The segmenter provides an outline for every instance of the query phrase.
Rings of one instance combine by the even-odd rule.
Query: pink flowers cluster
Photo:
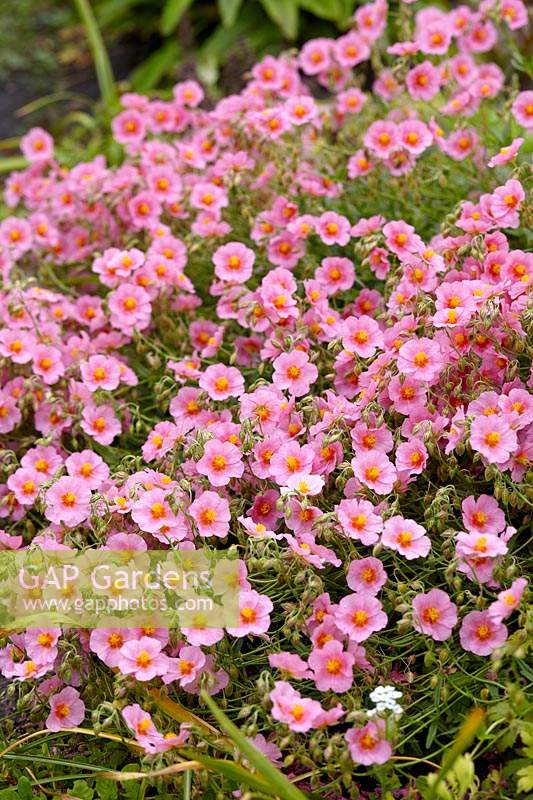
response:
[[[1,222],[0,432],[10,453],[0,487],[1,547],[15,550],[37,544],[53,550],[83,546],[130,551],[238,547],[239,620],[232,626],[210,627],[204,618],[176,633],[156,628],[103,628],[88,632],[45,628],[13,634],[0,653],[0,670],[6,678],[32,682],[50,703],[49,730],[77,727],[83,721],[88,684],[96,669],[113,670],[127,682],[169,687],[185,703],[202,689],[222,693],[240,664],[228,660],[240,650],[250,687],[268,669],[261,710],[275,734],[260,745],[277,759],[283,736],[338,726],[350,756],[358,765],[384,764],[403,724],[384,713],[351,727],[353,683],[406,682],[394,635],[409,630],[416,656],[438,646],[482,670],[478,657],[503,657],[521,620],[525,583],[513,554],[530,519],[531,494],[525,481],[533,459],[533,377],[526,343],[533,265],[523,229],[531,222],[531,165],[525,160],[525,132],[533,127],[533,93],[509,94],[502,69],[480,57],[495,45],[500,23],[514,31],[528,20],[521,0],[409,12],[412,37],[382,50],[387,4],[378,0],[358,8],[352,29],[338,38],[307,41],[298,55],[268,56],[255,66],[245,89],[205,110],[201,85],[191,80],[176,85],[171,101],[126,94],[111,129],[124,150],[123,164],[110,168],[102,155],[68,169],[56,160],[50,134],[35,128],[21,142],[29,166],[6,181],[5,201],[13,213]],[[181,746],[192,731],[164,734],[132,693],[120,706],[125,725],[148,755]],[[519,125],[524,135],[499,148],[473,115],[502,96],[513,101],[501,145]],[[448,205],[418,213],[421,181],[433,181],[435,171],[445,183],[459,176]],[[375,46],[387,63],[368,95],[361,90],[360,72]],[[69,687],[56,675],[73,647],[81,664]],[[310,90],[313,79],[329,92],[326,100]],[[247,663],[248,648],[260,647]]]

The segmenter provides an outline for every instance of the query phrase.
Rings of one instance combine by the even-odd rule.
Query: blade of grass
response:
[[[203,700],[210,710],[223,731],[230,737],[241,753],[258,772],[260,777],[266,781],[280,798],[284,800],[306,800],[306,795],[290,782],[285,775],[281,772],[261,753],[253,746],[239,730],[218,707],[215,702],[204,690],[201,695]]]
[[[102,99],[109,112],[114,110],[117,104],[117,96],[113,73],[108,54],[92,9],[89,0],[73,0],[86,31],[88,41],[92,52],[96,75]]]

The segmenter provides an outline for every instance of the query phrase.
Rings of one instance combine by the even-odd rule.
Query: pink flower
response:
[[[215,536],[222,537],[226,536],[229,530],[229,523],[231,518],[228,501],[216,493],[211,491],[207,491],[199,495],[189,508],[189,512],[197,524],[200,536]]]
[[[491,168],[507,163],[513,159],[520,149],[525,140],[519,137],[514,139],[511,144],[501,148],[500,151],[489,160],[488,165]],[[533,120],[533,113],[532,118]]]
[[[46,384],[55,384],[64,373],[65,369],[62,360],[61,353],[57,348],[45,345],[37,345],[33,351],[33,372],[41,377]]]
[[[170,658],[169,660],[167,673],[163,676],[163,682],[167,684],[172,682],[177,679],[180,686],[184,687],[195,682],[203,670],[206,663],[206,659],[204,654],[199,647],[193,646],[184,646],[180,650],[177,658]]]
[[[159,488],[155,488],[143,493],[137,501],[133,504],[131,512],[132,518],[139,526],[144,531],[154,534],[161,531],[166,532],[179,526],[179,518],[172,510],[169,504],[164,490]]]
[[[381,495],[389,494],[392,490],[397,477],[396,469],[384,453],[377,451],[370,451],[372,452],[358,454],[351,462],[355,477],[364,485]]]
[[[457,609],[445,592],[439,589],[433,589],[426,593],[417,594],[412,600],[413,612],[413,626],[418,632],[427,634],[437,641],[446,641],[450,636],[453,628],[457,622]]]
[[[118,387],[120,380],[121,372],[118,360],[104,356],[96,355],[80,365],[80,370],[83,382],[92,393],[99,389],[103,389],[107,391],[112,391]]]
[[[15,495],[17,502],[24,506],[32,506],[39,492],[43,478],[41,474],[31,467],[23,467],[16,470],[7,480],[7,487]]]
[[[31,163],[40,163],[52,160],[53,156],[53,140],[49,133],[38,127],[34,127],[26,135],[22,137],[20,144],[21,150],[25,158]]]
[[[215,274],[220,280],[235,283],[244,283],[252,276],[253,266],[255,259],[255,255],[254,251],[242,244],[237,242],[230,242],[218,248],[213,255],[212,259],[215,266]]]
[[[468,531],[472,533],[489,534],[498,534],[506,527],[505,516],[494,497],[486,495],[481,495],[476,499],[472,496],[467,497],[461,504],[463,522]]]
[[[318,109],[314,100],[311,96],[303,95],[291,97],[286,101],[284,108],[287,117],[295,126],[303,125],[311,121],[317,117],[318,113]]]
[[[400,472],[405,472],[409,474],[421,474],[425,469],[428,457],[428,453],[423,441],[416,439],[412,439],[407,442],[403,442],[396,448],[396,469]]]
[[[311,675],[306,662],[296,654],[284,652],[274,653],[268,655],[269,665],[273,668],[277,668],[282,672],[295,678],[309,678]]]
[[[201,474],[206,476],[213,486],[223,486],[228,484],[232,478],[239,478],[243,475],[244,467],[242,460],[241,453],[238,447],[229,442],[221,442],[215,439],[206,442],[203,455],[196,465],[197,471]]]
[[[376,121],[369,126],[364,136],[363,141],[365,147],[381,158],[387,158],[399,144],[399,134],[398,127],[394,122],[386,121]]]
[[[480,453],[491,464],[504,464],[518,447],[518,442],[516,433],[505,420],[496,415],[476,417],[472,422],[470,432],[470,444],[472,449]]]
[[[317,688],[321,691],[345,692],[349,690],[353,682],[353,668],[356,658],[349,652],[345,652],[341,643],[334,640],[328,642],[320,649],[315,649],[309,654],[308,663],[313,672],[313,679]]]
[[[459,634],[462,647],[466,650],[480,656],[490,655],[495,649],[499,647],[506,641],[508,634],[506,627],[499,620],[492,617],[490,611],[472,611],[464,617]]]
[[[433,340],[428,338],[423,337],[409,340],[402,345],[399,350],[397,362],[399,371],[406,375],[411,375],[418,380],[430,383],[438,376],[445,363],[439,344]]]
[[[346,291],[352,287],[355,279],[355,271],[353,263],[347,258],[333,256],[322,259],[320,267],[316,271],[315,276],[316,280],[325,287],[328,295],[333,295],[340,291]]]
[[[457,536],[457,550],[458,554],[467,558],[494,558],[507,552],[507,546],[504,540],[493,534],[476,532],[472,533],[459,532]]]
[[[334,43],[334,51],[335,57],[341,66],[351,68],[368,59],[370,55],[370,49],[364,38],[356,30],[352,30],[347,33],[337,38]]]
[[[154,677],[163,675],[167,672],[169,658],[161,652],[163,645],[158,639],[143,636],[138,640],[131,640],[124,643],[120,650],[120,658],[117,665],[122,674],[133,674],[138,681],[151,681]]]
[[[439,71],[430,61],[424,61],[413,68],[407,73],[406,80],[406,86],[410,95],[414,99],[429,101],[439,92],[441,80]]]
[[[340,601],[334,613],[335,625],[352,641],[358,643],[364,641],[373,633],[387,627],[387,616],[383,611],[380,601],[369,595],[356,593],[345,596]]]
[[[315,723],[322,710],[319,701],[303,698],[287,681],[276,681],[270,695],[270,699],[273,704],[271,714],[274,719],[287,725],[291,730],[304,733],[315,727]]]
[[[503,591],[498,594],[498,599],[489,606],[489,612],[492,618],[500,621],[510,615],[513,611],[519,607],[522,596],[528,583],[526,578],[519,578],[514,581],[509,589]]]
[[[353,761],[363,765],[382,764],[388,761],[392,754],[392,747],[385,737],[385,723],[381,720],[378,720],[369,722],[361,728],[351,728],[345,734],[345,738],[348,743],[350,755]]]
[[[295,350],[289,353],[283,353],[276,358],[273,363],[274,369],[273,382],[276,388],[281,389],[288,389],[293,396],[298,397],[308,393],[311,385],[315,382],[318,376],[318,370],[316,366],[310,362],[307,353],[300,350]]]
[[[91,405],[85,407],[82,413],[81,428],[98,443],[104,445],[109,445],[121,430],[121,424],[115,416],[112,405],[107,405],[95,406]]]
[[[136,109],[127,109],[113,118],[112,125],[112,130],[114,139],[121,144],[138,144],[143,140],[146,130],[144,118]]]
[[[149,325],[152,310],[150,297],[144,289],[133,284],[126,283],[121,285],[108,296],[108,304],[110,312],[110,321],[113,326],[131,335],[134,329],[143,330]]]
[[[315,226],[315,230],[325,244],[330,245],[337,244],[343,246],[349,242],[351,226],[347,218],[334,212],[329,211],[323,213],[316,221]]]
[[[333,43],[332,40],[324,38],[317,38],[306,42],[301,49],[298,60],[300,68],[307,75],[314,75],[325,72],[331,66],[331,52]]]
[[[375,595],[383,586],[387,580],[387,575],[380,560],[372,556],[361,559],[355,559],[350,562],[347,574],[347,585],[355,592],[366,593],[370,595]]]
[[[350,317],[344,321],[341,329],[343,346],[348,352],[355,353],[362,358],[371,358],[377,349],[383,349],[383,335],[377,322],[372,318],[365,315],[358,317]]]
[[[50,699],[50,704],[51,712],[46,721],[46,725],[47,729],[55,732],[65,729],[76,727],[81,723],[85,715],[85,706],[77,690],[68,686],[60,692],[53,695]]]
[[[266,596],[260,594],[254,590],[240,591],[239,602],[240,625],[233,627],[228,626],[226,629],[231,636],[242,637],[249,634],[256,635],[260,635],[266,633],[270,625],[270,613],[273,609],[273,605],[270,599]]]
[[[433,137],[427,125],[421,121],[416,120],[406,120],[398,125],[399,137],[404,148],[415,155],[419,155],[432,145],[433,141]]]
[[[240,371],[234,367],[228,367],[223,364],[215,364],[209,366],[201,376],[199,380],[199,384],[202,389],[207,392],[210,398],[214,400],[224,400],[231,396],[238,397],[244,392],[244,380]]]
[[[368,500],[343,499],[335,508],[336,513],[343,530],[344,534],[350,538],[358,540],[367,545],[375,544],[379,539],[379,535],[383,528],[383,520],[375,511],[375,507]]]
[[[289,441],[279,447],[271,457],[270,462],[270,474],[276,481],[280,485],[286,485],[288,480],[295,477],[301,477],[311,472],[315,454],[314,450],[308,445],[300,446],[296,441]]]
[[[511,110],[517,122],[528,130],[533,128],[533,91],[530,90],[519,93],[514,102]]]
[[[82,481],[92,490],[98,490],[109,476],[109,469],[103,459],[90,450],[85,450],[80,452],[71,454],[64,464],[69,475]]]
[[[85,521],[90,513],[91,490],[84,481],[68,476],[60,477],[46,492],[45,501],[46,505],[45,515],[48,520],[57,524],[63,523],[66,527],[73,528]]]
[[[396,515],[385,521],[383,533],[381,539],[382,545],[398,552],[409,560],[427,556],[431,548],[431,541],[426,535],[426,531],[424,527],[409,519],[405,519],[400,515]]]
[[[89,642],[90,649],[108,666],[112,668],[116,667],[121,659],[121,655],[120,650],[125,642],[134,637],[133,631],[129,629],[119,628],[98,628],[91,631]]]
[[[31,660],[41,663],[48,662],[52,662],[56,659],[58,652],[57,647],[57,643],[61,635],[61,628],[38,628],[27,630],[24,637],[24,643],[27,654]]]

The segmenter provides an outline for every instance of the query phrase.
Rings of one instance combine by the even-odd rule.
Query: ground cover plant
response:
[[[6,682],[1,763],[4,797],[157,798],[501,798],[525,797],[533,787],[527,592],[533,441],[531,348],[533,91],[518,88],[516,66],[528,67],[513,42],[513,32],[527,25],[527,9],[519,0],[463,5],[451,11],[405,2],[393,20],[394,41],[385,36],[388,7],[380,0],[357,9],[351,30],[336,39],[310,39],[299,52],[264,59],[254,67],[242,92],[207,108],[199,82],[180,82],[169,101],[126,93],[111,128],[123,156],[111,166],[103,155],[65,167],[48,132],[33,128],[21,142],[28,165],[5,180],[7,214],[0,224],[2,287],[0,430],[3,441],[0,544],[3,549],[217,550],[239,558],[239,624],[213,627],[201,617],[183,630],[150,627],[86,629],[55,626],[1,631],[0,670]],[[509,52],[508,75],[490,59],[498,42]],[[372,87],[361,85],[360,66],[371,59],[376,78]]]

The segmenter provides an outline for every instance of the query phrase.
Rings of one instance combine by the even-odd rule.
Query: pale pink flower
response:
[[[322,648],[312,650],[308,659],[308,663],[313,673],[313,679],[317,688],[321,691],[331,690],[338,693],[348,691],[353,683],[353,670],[355,659],[351,653],[344,651],[342,644],[337,641],[333,640],[326,643]]]
[[[60,692],[54,695],[49,699],[51,711],[45,723],[48,730],[56,732],[65,729],[73,728],[79,725],[82,721],[85,715],[85,705],[81,699],[78,691],[72,687],[68,686]]]
[[[347,218],[331,211],[326,211],[315,221],[315,230],[323,242],[328,245],[337,244],[343,246],[347,244],[350,238],[351,225]]]
[[[82,419],[80,423],[81,428],[98,443],[104,445],[109,445],[121,430],[121,425],[114,413],[112,405],[104,405],[96,406],[90,405],[85,407],[82,413]]]
[[[463,522],[468,531],[472,533],[489,534],[498,534],[506,527],[505,516],[494,497],[482,494],[476,499],[472,496],[467,497],[461,504]]]
[[[214,400],[224,400],[230,397],[239,397],[244,391],[244,380],[240,371],[234,367],[228,367],[223,364],[214,364],[209,366],[201,376],[199,380],[199,384],[202,389],[207,392],[210,398]]]
[[[287,681],[276,681],[273,689],[270,693],[270,699],[273,704],[271,714],[274,719],[287,725],[292,731],[305,733],[315,726],[315,722],[322,711],[319,701],[303,698]]]
[[[380,560],[371,556],[361,559],[355,559],[350,562],[347,573],[347,585],[356,593],[365,593],[371,595],[375,595],[383,587],[387,580],[387,575]]]
[[[273,605],[270,599],[266,596],[260,594],[254,590],[241,591],[239,597],[239,606],[240,624],[235,627],[227,626],[227,631],[231,636],[242,637],[250,634],[255,635],[260,635],[266,633],[270,625],[270,613],[273,609]]]
[[[528,583],[526,578],[519,578],[514,581],[509,589],[504,590],[498,594],[497,599],[489,607],[489,613],[495,619],[500,621],[510,615],[513,611],[519,607],[522,596]]]
[[[52,160],[54,154],[53,149],[53,140],[49,133],[39,127],[34,127],[20,140],[20,148],[25,158],[31,163],[40,163]]]
[[[439,374],[445,363],[443,355],[439,344],[435,341],[425,337],[407,340],[399,349],[397,362],[399,371],[406,375],[411,375],[418,380],[431,383]]]
[[[167,672],[169,658],[161,652],[163,645],[158,639],[143,636],[138,640],[130,640],[125,642],[120,650],[120,658],[117,665],[122,674],[133,674],[138,681],[151,681],[154,677],[163,675]]]
[[[291,394],[298,397],[308,393],[311,385],[315,382],[318,376],[318,370],[316,366],[310,362],[307,353],[300,350],[295,350],[289,353],[283,353],[276,358],[273,363],[274,369],[273,382],[276,388],[281,389],[288,389]]]
[[[392,754],[392,747],[385,737],[385,723],[381,720],[378,720],[369,722],[361,728],[351,728],[345,734],[345,738],[348,743],[350,755],[354,762],[363,765],[382,764],[388,761]]]
[[[206,442],[203,457],[196,463],[196,468],[199,473],[206,476],[213,486],[224,486],[228,484],[232,478],[240,478],[244,472],[244,468],[240,448],[229,442],[221,442],[215,439]]]
[[[383,349],[383,335],[378,324],[373,318],[366,315],[356,317],[348,317],[342,324],[341,330],[343,347],[349,352],[354,353],[363,358],[371,358],[375,353],[376,349]]]
[[[340,601],[334,614],[335,625],[352,641],[358,643],[364,641],[373,633],[387,627],[387,615],[383,612],[381,603],[374,596],[358,593],[345,596]]]
[[[494,650],[504,644],[508,635],[508,631],[501,621],[492,617],[490,611],[471,611],[463,620],[459,634],[462,647],[466,650],[480,656],[490,655]]]
[[[60,477],[47,491],[45,498],[45,515],[48,520],[57,524],[63,523],[66,527],[73,528],[85,521],[90,513],[91,490],[83,480],[69,476]]]
[[[91,632],[89,640],[89,647],[105,664],[111,668],[117,667],[121,657],[120,650],[124,643],[134,637],[133,630],[126,628],[97,628]]]
[[[385,454],[379,451],[370,451],[372,452],[358,454],[351,462],[355,477],[364,485],[381,495],[389,494],[392,490],[397,477],[396,469]]]
[[[196,522],[200,536],[215,536],[222,537],[226,536],[229,530],[229,523],[231,518],[228,501],[216,493],[211,491],[207,491],[199,495],[189,507],[189,513]]]
[[[255,259],[255,255],[254,251],[242,244],[237,242],[230,242],[219,247],[214,253],[212,259],[215,266],[215,274],[220,280],[235,283],[244,283],[252,276],[253,266]]]
[[[375,544],[379,539],[379,535],[383,528],[383,520],[376,512],[374,506],[368,500],[344,499],[335,507],[335,510],[343,531],[346,536],[360,541],[366,545]]]
[[[512,112],[517,122],[528,130],[533,128],[533,90],[528,90],[518,94],[512,106]]]
[[[109,476],[109,469],[102,458],[90,450],[85,450],[80,452],[71,454],[64,464],[69,475],[83,481],[91,490],[95,490],[99,489]]]
[[[516,433],[505,420],[496,415],[476,417],[472,422],[470,432],[470,444],[472,449],[480,453],[491,464],[504,464],[518,447],[518,442]]]
[[[431,540],[427,537],[425,528],[412,520],[403,518],[401,515],[396,515],[385,521],[384,528],[381,539],[382,545],[398,552],[409,560],[427,556],[431,548]]]
[[[412,600],[413,612],[413,625],[415,630],[428,635],[437,641],[444,641],[449,638],[453,629],[457,622],[457,609],[445,592],[439,589],[433,589],[426,593],[417,594]]]

